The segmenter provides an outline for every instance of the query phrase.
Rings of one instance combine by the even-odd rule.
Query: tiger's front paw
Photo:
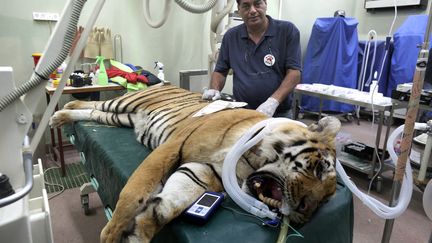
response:
[[[103,243],[119,243],[120,241],[120,236],[121,234],[114,228],[116,227],[111,227],[112,224],[109,224],[112,222],[108,222],[108,223],[103,229],[101,232],[100,237],[100,242]]]
[[[72,121],[70,114],[69,115],[68,111],[61,110],[54,113],[54,114],[50,119],[49,125],[53,128],[57,128],[63,125]]]
[[[298,224],[302,224],[308,221],[308,218],[307,218],[303,215],[296,212],[291,212],[289,215],[289,220],[293,222]]]

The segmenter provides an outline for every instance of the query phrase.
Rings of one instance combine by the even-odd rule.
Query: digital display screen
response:
[[[197,204],[202,205],[208,207],[210,207],[216,200],[217,202],[218,197],[216,196],[211,195],[207,194],[205,194],[197,203]]]

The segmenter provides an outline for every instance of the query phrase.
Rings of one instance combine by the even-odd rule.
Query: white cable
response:
[[[387,37],[391,39],[393,29],[395,22],[397,18],[398,13],[397,10],[397,0],[394,0],[394,12],[395,12],[393,20],[388,33]],[[386,50],[383,58],[382,61],[380,68],[379,76],[378,77],[378,81],[381,80],[382,72],[383,74],[384,67],[389,50],[389,47],[386,47]],[[390,41],[387,43],[385,43],[390,45]]]
[[[357,86],[359,91],[363,91],[364,87],[364,86],[368,86],[370,85],[371,77],[372,72],[373,74],[373,69],[375,61],[377,46],[377,34],[375,30],[370,30],[368,33],[368,39],[365,45],[365,50],[363,55],[361,68]],[[368,81],[365,85],[365,79],[367,70],[369,55],[370,50],[371,40],[374,40],[374,48],[372,60],[371,64],[370,73],[368,80]],[[360,119],[360,106],[356,106],[356,117]],[[373,105],[372,103],[372,107],[373,109]]]
[[[278,19],[281,20],[282,10],[282,8],[283,0],[279,0],[279,8],[278,15]]]
[[[377,44],[377,34],[375,30],[370,30],[368,33],[369,38],[368,39],[367,52],[365,52],[366,59],[364,71],[361,82],[360,91],[363,91],[364,87],[365,86],[369,86],[369,82],[365,83],[366,74],[368,65],[370,49],[370,46],[373,39],[374,41],[374,50],[372,58],[370,65],[370,72],[372,75],[373,71],[373,67],[375,60]]]
[[[394,0],[394,8],[395,12],[393,20],[391,26],[389,30],[388,36],[391,36],[392,34],[393,29],[395,22],[397,18],[398,13],[397,10],[397,0]]]
[[[380,173],[382,166],[383,160],[382,162],[379,156],[378,149],[374,149],[375,155],[377,158],[379,166],[373,177],[371,179],[369,183],[367,194],[368,194],[369,196],[370,192],[373,182]]]
[[[48,200],[50,200],[55,197],[61,194],[65,191],[65,186],[61,184],[57,183],[50,182],[44,178],[44,184],[47,185],[52,186],[56,186],[60,188],[60,191],[56,192],[49,196]],[[60,167],[50,167],[44,171],[44,175],[46,176],[48,171],[55,169],[60,169]]]
[[[365,44],[364,54],[363,55],[361,68],[359,76],[357,83],[357,87],[359,91],[362,91],[362,82],[365,71],[365,65],[368,54],[368,51],[370,43],[368,39]]]
[[[378,89],[377,91],[375,90],[379,88],[378,82],[379,84],[379,79],[376,80],[377,83],[373,88],[372,90],[369,90],[369,92],[371,99],[371,106],[372,118],[371,127],[372,129],[375,122],[375,114],[374,103],[374,99],[375,91],[378,93]],[[376,79],[376,75],[374,73],[374,79]],[[379,161],[381,167],[381,161],[379,160]],[[383,119],[384,119],[384,117],[380,118]],[[380,156],[377,156],[378,158],[379,159],[379,157]],[[372,180],[373,182],[373,179]]]
[[[372,30],[370,31],[371,35],[371,39],[373,40],[374,44],[374,49],[372,57],[372,60],[370,66],[371,67],[370,69],[369,76],[365,85],[367,87],[369,87],[372,80],[372,76],[374,72],[373,67],[374,69],[376,55],[378,42],[377,43],[377,38],[378,36],[376,31],[374,30]]]
[[[379,71],[378,79],[377,80],[378,84],[381,79],[384,68],[384,67],[388,53],[390,49],[390,47],[388,46],[386,46],[384,55],[382,59],[381,65],[379,67],[380,70]],[[394,6],[395,12],[394,16],[387,38],[390,38],[391,40],[391,35],[395,22],[397,18],[397,0],[394,0]],[[374,124],[375,116],[374,110],[373,95],[372,95],[371,101],[372,103],[372,125]],[[372,90],[372,94],[376,93],[375,92],[375,89],[379,86],[375,86],[373,92]],[[387,39],[385,45],[390,45],[390,41],[389,39],[387,44]],[[376,53],[377,43],[376,41],[375,43],[375,52],[373,53]],[[373,73],[371,69],[371,74]],[[381,160],[380,162],[380,167],[381,165]],[[375,55],[374,58],[375,60]],[[372,178],[372,180],[371,183],[373,180]]]

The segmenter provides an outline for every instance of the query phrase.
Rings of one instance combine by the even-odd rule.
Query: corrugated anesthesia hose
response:
[[[262,121],[256,124],[247,131],[234,145],[227,155],[224,161],[222,173],[222,179],[225,190],[235,203],[241,207],[241,208],[250,213],[261,218],[266,218],[275,219],[277,214],[269,210],[268,206],[262,202],[245,193],[239,186],[236,174],[236,166],[239,159],[245,152],[260,141],[273,130],[273,128],[282,123],[291,122],[296,123],[302,126],[306,126],[303,123],[293,120],[285,118],[271,118]]]
[[[279,124],[285,122],[296,122],[301,125],[306,126],[303,123],[284,118],[272,118],[260,122],[256,124],[245,133],[234,145],[227,155],[223,164],[222,179],[224,187],[234,202],[246,211],[262,218],[266,217],[271,218],[276,217],[275,213],[271,212],[266,205],[247,194],[243,191],[239,187],[236,175],[236,166],[238,161],[242,154],[260,141],[268,134]],[[392,219],[401,215],[406,209],[411,199],[412,191],[412,172],[409,162],[407,165],[398,204],[392,207],[386,205],[374,198],[360,191],[348,176],[339,161],[336,159],[336,170],[348,188],[364,203],[376,214],[382,218],[387,219]],[[390,136],[387,143],[387,148],[394,164],[398,158],[393,147],[394,142],[400,135],[405,126],[399,126]],[[428,129],[428,125],[421,123],[416,123],[416,129],[423,130]]]
[[[187,0],[175,0],[175,1],[179,6],[188,11],[194,13],[203,13],[208,11],[216,5],[217,0],[209,0],[207,3],[199,5],[191,3]]]
[[[150,0],[143,0],[143,10],[144,18],[146,22],[150,27],[154,28],[158,28],[162,26],[166,21],[171,7],[171,0],[164,0],[164,4],[162,8],[162,18],[158,21],[154,21],[150,16]]]
[[[413,188],[413,184],[412,171],[409,163],[407,163],[402,186],[399,197],[399,201],[396,205],[392,207],[386,205],[374,198],[360,191],[347,175],[339,161],[337,160],[336,168],[339,174],[346,185],[358,198],[376,214],[382,218],[387,219],[393,219],[400,216],[404,212],[408,206],[411,199],[412,192]],[[404,124],[393,131],[388,140],[387,145],[387,150],[389,153],[393,163],[395,164],[398,159],[398,156],[394,150],[394,141],[399,138],[404,129]],[[427,124],[417,123],[415,125],[415,129],[423,130],[427,129]]]
[[[73,6],[71,12],[71,16],[72,17],[68,18],[68,22],[62,44],[60,50],[56,50],[54,49],[53,53],[57,52],[59,54],[54,57],[43,56],[36,68],[29,81],[26,82],[6,96],[0,99],[0,112],[4,110],[8,106],[25,94],[31,90],[36,87],[41,83],[48,80],[49,75],[61,65],[67,57],[73,41],[75,36],[76,28],[81,12],[86,0],[77,0],[72,2]],[[49,41],[50,45],[59,45],[51,41]],[[42,62],[45,58],[50,58],[49,60]],[[50,49],[49,45],[46,50]],[[66,4],[65,10],[68,6]],[[57,29],[58,23],[56,27]]]
[[[222,20],[231,10],[234,4],[234,0],[227,0],[227,4],[224,7],[220,12],[216,12],[213,8],[212,12],[211,25],[210,27],[213,33],[217,33],[217,29]]]
[[[171,1],[173,0],[164,0],[164,4],[162,8],[162,17],[159,21],[155,21],[151,19],[150,15],[150,0],[143,0],[142,4],[143,8],[144,19],[149,26],[153,28],[158,28],[162,26],[166,21],[171,7]],[[206,3],[198,5],[199,4],[194,4],[189,2],[189,0],[175,0],[176,3],[182,8],[189,12],[196,13],[203,13],[208,11],[213,8],[216,4],[218,0],[210,0]]]

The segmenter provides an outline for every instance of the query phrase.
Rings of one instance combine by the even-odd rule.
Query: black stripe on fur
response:
[[[193,171],[186,167],[179,167],[176,172],[179,172],[185,174],[187,176],[198,185],[206,190],[207,190],[208,186],[206,183],[201,180],[200,179]]]

